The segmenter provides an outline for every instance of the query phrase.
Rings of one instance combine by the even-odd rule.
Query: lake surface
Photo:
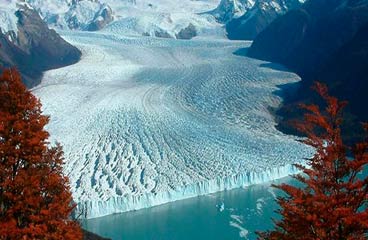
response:
[[[119,214],[93,219],[87,220],[82,223],[83,227],[102,236],[114,239],[135,240],[148,239],[152,240],[209,239],[215,240],[238,239],[256,239],[255,231],[260,230],[271,229],[273,226],[271,218],[277,216],[273,211],[278,208],[275,199],[277,190],[271,187],[269,182],[268,184],[255,185],[242,189],[237,189],[175,202],[147,209]],[[272,183],[292,182],[292,179],[286,178]],[[224,203],[224,211],[219,210],[221,203]]]

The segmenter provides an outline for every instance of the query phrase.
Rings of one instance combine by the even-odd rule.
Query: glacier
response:
[[[51,133],[51,142],[59,141],[63,146],[65,154],[65,174],[69,177],[73,197],[77,204],[76,215],[85,218],[94,218],[116,213],[144,208],[182,199],[268,181],[286,176],[297,172],[291,164],[300,163],[311,151],[293,137],[277,131],[274,116],[270,113],[282,102],[280,85],[296,83],[300,80],[296,74],[281,70],[269,63],[234,54],[238,49],[249,46],[250,42],[234,41],[218,38],[196,38],[190,41],[147,37],[124,36],[111,30],[98,32],[60,31],[64,38],[79,48],[83,53],[81,61],[74,65],[46,72],[40,85],[31,90],[42,100],[44,113],[52,117],[46,129]]]

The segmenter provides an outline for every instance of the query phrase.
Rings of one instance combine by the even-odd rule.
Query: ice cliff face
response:
[[[76,216],[87,219],[95,218],[116,213],[119,213],[146,208],[180,200],[232,189],[244,187],[256,184],[260,184],[268,182],[298,173],[295,167],[288,165],[283,167],[256,172],[246,172],[225,178],[221,178],[198,182],[197,183],[176,188],[171,190],[155,193],[147,193],[135,196],[129,195],[125,197],[113,197],[106,200],[89,200],[79,203],[76,208],[74,214]]]

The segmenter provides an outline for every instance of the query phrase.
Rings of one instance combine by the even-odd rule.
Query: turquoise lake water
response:
[[[277,207],[275,200],[277,190],[271,187],[269,182],[268,184],[256,185],[241,189],[237,189],[218,193],[175,202],[147,209],[108,216],[100,218],[88,220],[82,223],[83,227],[102,236],[117,240],[173,240],[204,239],[221,240],[244,239],[256,239],[255,231],[273,228],[271,218],[277,216],[274,212]],[[274,183],[291,182],[290,178],[272,182]],[[219,206],[223,204],[224,208],[222,212]]]

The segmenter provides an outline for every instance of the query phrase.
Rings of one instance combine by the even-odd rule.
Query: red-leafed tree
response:
[[[313,147],[316,151],[313,157],[307,160],[306,166],[296,165],[304,173],[294,176],[301,184],[301,188],[285,184],[274,186],[284,192],[283,196],[278,197],[278,203],[281,207],[278,213],[282,216],[281,220],[275,221],[276,228],[272,231],[258,233],[260,239],[283,240],[352,240],[367,239],[368,227],[368,211],[366,206],[368,198],[368,177],[359,175],[363,168],[368,162],[368,141],[366,140],[351,147],[346,146],[342,140],[340,126],[342,122],[342,111],[346,104],[329,95],[325,85],[318,83],[314,87],[326,103],[326,107],[322,110],[316,105],[305,105],[301,106],[306,110],[304,121],[297,123],[297,128],[307,136],[303,143]],[[364,124],[364,129],[368,131],[368,125]]]
[[[0,239],[81,239],[82,235],[79,224],[69,218],[71,212],[73,208],[68,179],[62,174],[63,154],[60,146],[49,147],[47,140],[49,134],[43,129],[50,119],[42,114],[40,102],[22,85],[20,74],[14,69],[7,69],[0,76]]]

